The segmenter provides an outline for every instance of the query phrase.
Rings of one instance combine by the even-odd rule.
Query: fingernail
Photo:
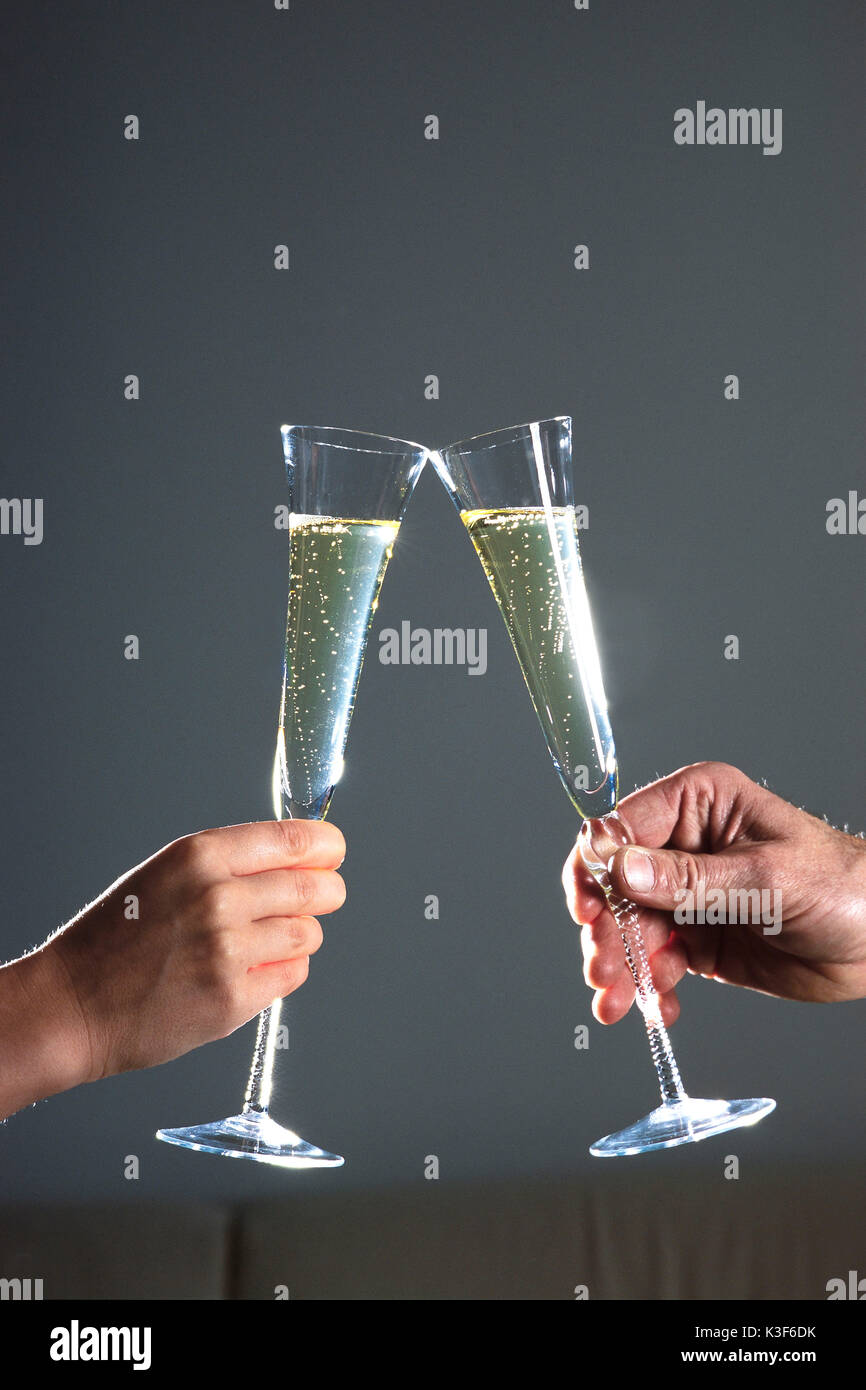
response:
[[[603,819],[591,819],[585,822],[581,834],[584,845],[588,853],[583,855],[585,862],[589,860],[600,867],[607,867],[616,851],[617,845]]]
[[[651,856],[638,849],[630,848],[625,852],[623,867],[624,876],[629,886],[637,892],[644,893],[652,889],[655,879],[654,865]]]

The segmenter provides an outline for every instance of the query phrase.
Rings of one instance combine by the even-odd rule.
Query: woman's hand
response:
[[[207,830],[177,840],[125,875],[34,952],[0,969],[0,1115],[44,1096],[118,1072],[159,1064],[234,1031],[277,997],[291,993],[307,978],[310,957],[323,942],[318,917],[342,906],[346,887],[337,871],[346,851],[343,836],[334,825],[316,821],[282,820]]]

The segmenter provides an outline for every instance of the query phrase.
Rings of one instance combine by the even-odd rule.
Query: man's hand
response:
[[[687,972],[794,1000],[828,1002],[857,999],[866,995],[866,842],[833,828],[764,789],[729,765],[709,762],[689,766],[626,797],[618,813],[636,848],[619,849],[609,865],[612,889],[645,909],[640,915],[654,982],[660,995],[664,1021],[672,1024],[680,1012],[674,988]],[[594,990],[593,1013],[602,1024],[616,1023],[628,1011],[635,993],[619,932],[602,892],[586,868],[576,845],[562,871],[569,912],[582,929],[585,979]],[[688,890],[693,907],[713,889],[739,890],[779,890],[782,928],[766,934],[761,920],[688,925],[675,923],[673,909],[689,905],[682,892]]]
[[[310,956],[322,945],[322,931],[315,915],[333,912],[345,901],[345,885],[336,870],[346,854],[341,831],[327,823],[287,819],[209,830],[177,840],[125,875],[35,952],[0,969],[0,1115],[70,1086],[126,1070],[156,1065],[234,1031],[277,997],[293,992],[307,977]]]

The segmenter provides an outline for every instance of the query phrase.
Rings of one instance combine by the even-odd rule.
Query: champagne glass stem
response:
[[[585,825],[582,840],[582,858],[604,893],[621,935],[629,968],[635,984],[637,1002],[644,1020],[663,1105],[675,1105],[688,1099],[680,1077],[670,1040],[662,1019],[660,1000],[653,982],[638,914],[634,904],[614,891],[609,874],[609,865],[616,850],[629,844],[630,838],[618,815],[614,812],[601,819]]]
[[[616,892],[612,884],[609,871],[615,851],[631,844],[630,837],[618,815],[613,811],[606,816],[585,822],[579,841],[582,860],[601,888],[619,929],[644,1022],[661,1094],[661,1106],[636,1123],[596,1141],[589,1149],[594,1156],[624,1156],[695,1141],[755,1122],[774,1108],[775,1102],[767,1097],[729,1101],[690,1098],[685,1091],[661,1013],[661,1002],[652,978],[637,907]]]
[[[259,1015],[257,1036],[244,1104],[243,1113],[269,1114],[275,1052],[281,1017],[282,999],[278,998]]]
[[[257,1035],[244,1103],[243,1114],[268,1115],[271,1097],[273,1074],[280,1025],[283,1000],[279,997],[259,1014]],[[286,819],[285,800],[288,796],[284,765],[281,755],[286,745],[281,727],[277,745],[273,777],[276,819]],[[304,819],[323,819],[330,805],[330,793],[317,815]]]
[[[657,1075],[663,1104],[675,1104],[684,1100],[686,1096],[668,1034],[662,1019],[659,996],[653,983],[638,915],[632,903],[611,891],[607,871],[596,877],[604,891],[623,940],[628,965],[635,983],[637,1002],[642,1014]]]

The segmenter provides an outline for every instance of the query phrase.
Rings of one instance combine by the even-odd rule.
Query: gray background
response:
[[[723,758],[835,823],[863,829],[863,537],[826,535],[825,502],[862,484],[861,6],[851,3],[603,3],[370,3],[173,3],[52,5],[9,3],[2,40],[4,340],[0,495],[45,498],[45,543],[1,537],[3,951],[15,957],[164,842],[201,827],[267,817],[285,599],[285,533],[274,531],[271,512],[285,497],[278,426],[285,420],[363,428],[433,443],[555,413],[573,414],[580,499],[591,507],[583,546],[625,790],[695,759]],[[426,1154],[438,1154],[443,1179],[582,1171],[592,1180],[589,1141],[650,1109],[655,1086],[638,1018],[606,1031],[594,1022],[558,877],[575,830],[485,581],[445,493],[429,470],[418,485],[383,592],[333,816],[348,838],[348,898],[290,1011],[293,1050],[279,1071],[274,1112],[348,1159],[340,1173],[294,1175],[189,1155],[152,1142],[155,1127],[218,1118],[239,1105],[254,1025],[173,1064],[80,1089],[17,1115],[0,1131],[0,1178],[7,1198],[278,1195],[289,1184],[358,1186],[418,1182]],[[687,1085],[698,1095],[775,1095],[777,1114],[734,1146],[756,1162],[862,1156],[863,1007],[810,1008],[689,979],[675,1038]],[[407,618],[416,625],[489,627],[489,673],[378,665],[376,631]],[[783,153],[674,146],[673,111],[696,102],[784,108]],[[724,1149],[717,1143],[639,1160],[717,1173]],[[123,400],[125,373],[141,375],[141,402]],[[123,1155],[141,1156],[140,1182],[122,1180]],[[591,270],[572,269],[574,243],[590,244]],[[723,660],[724,634],[741,636],[740,662]],[[273,246],[290,245],[291,271],[273,270]],[[726,373],[740,374],[741,400],[722,399]],[[140,635],[141,660],[123,660],[123,636]],[[140,116],[141,140],[123,140],[123,116]],[[571,1046],[580,1022],[591,1024],[588,1053]],[[440,375],[441,400],[424,400],[426,374]],[[441,920],[424,920],[427,893],[440,895]],[[441,119],[439,142],[422,138],[428,112]]]

